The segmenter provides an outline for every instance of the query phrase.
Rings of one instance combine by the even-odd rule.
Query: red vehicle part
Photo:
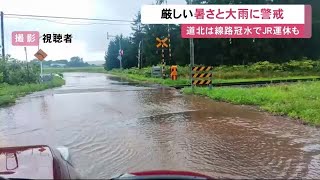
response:
[[[71,163],[66,160],[60,152],[56,149],[51,148],[45,145],[39,145],[35,146],[11,147],[0,148],[0,178],[11,179],[80,179],[79,175],[74,169]],[[136,172],[123,174],[119,176],[111,179],[213,179],[211,177],[197,173],[185,171],[177,171],[159,170],[157,171],[152,171]]]
[[[214,179],[214,178],[201,174],[192,172],[184,171],[179,171],[161,170],[156,170],[158,171],[153,171],[135,172],[121,175],[119,176],[111,179],[133,179],[176,179]]]

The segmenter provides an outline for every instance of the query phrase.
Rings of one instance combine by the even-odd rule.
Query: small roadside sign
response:
[[[122,56],[123,56],[124,53],[123,50],[119,50],[119,55]]]
[[[116,58],[121,61],[122,59],[122,57],[120,55]]]
[[[38,60],[43,61],[47,56],[47,55],[43,50],[39,49],[35,55],[34,55]]]

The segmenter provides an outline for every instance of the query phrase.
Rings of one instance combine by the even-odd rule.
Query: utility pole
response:
[[[144,50],[143,46],[144,48],[143,43],[143,38],[141,41],[141,46],[140,47],[141,49],[140,54],[141,52],[140,59],[140,70],[142,68],[143,64],[142,60],[143,62],[143,48]]]
[[[170,29],[170,25],[169,23],[167,27],[168,39],[168,61],[169,63],[167,64],[172,65],[173,62],[172,61],[171,45],[171,40]],[[165,0],[166,4],[167,6],[167,0]]]
[[[138,57],[137,55],[138,59],[138,68],[141,69],[141,62],[140,64],[141,60],[141,42],[143,41],[140,41],[139,44],[138,53]]]
[[[40,61],[40,66],[41,72],[40,73],[41,81],[42,83],[43,71],[43,65],[42,61]],[[40,49],[40,38],[44,37],[43,36],[43,35],[39,37],[38,52]]]
[[[138,68],[141,69],[141,57],[142,59],[141,54],[141,45],[143,40],[141,37],[140,43],[139,41],[138,54]],[[140,23],[139,21],[138,26],[138,27],[139,34],[142,38],[141,34],[142,36],[141,31],[141,21]]]
[[[26,59],[27,67],[27,72],[28,82],[30,82],[30,78],[29,67],[27,55],[27,49],[28,48],[24,47]]]
[[[192,81],[193,77],[192,79],[192,69],[194,65],[194,42],[193,38],[190,38],[190,42],[189,40],[190,44],[190,78],[192,89],[193,91],[194,89],[194,87]],[[193,0],[190,0],[190,2],[191,6],[193,2],[191,1]]]
[[[2,54],[3,61],[5,61],[5,52],[4,37],[4,14],[1,10],[1,40]]]
[[[190,63],[193,67],[194,65],[194,42],[192,37],[190,40]]]
[[[190,38],[190,61],[191,69],[194,65],[194,39],[192,38]],[[193,2],[191,1],[193,0],[190,0],[190,2],[191,6]]]
[[[120,60],[119,58],[120,64],[120,68],[122,71],[122,57],[121,50],[122,52],[121,45],[122,35],[120,35],[119,44],[119,52]]]

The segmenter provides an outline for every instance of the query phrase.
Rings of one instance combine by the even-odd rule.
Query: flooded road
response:
[[[60,88],[45,91],[32,94],[19,100],[16,105],[0,109],[0,146],[37,144],[62,145],[69,147],[77,169],[84,178],[109,178],[114,175],[130,171],[152,170],[156,169],[187,170],[195,171],[216,177],[237,178],[320,178],[320,133],[318,129],[301,125],[284,118],[271,116],[266,113],[250,108],[215,102],[206,98],[182,95],[177,90],[154,87],[142,87],[127,83],[119,83],[116,78],[102,74],[74,73],[65,73],[66,85]]]

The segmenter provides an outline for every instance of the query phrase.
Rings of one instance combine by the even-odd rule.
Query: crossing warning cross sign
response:
[[[156,39],[158,43],[156,46],[158,49],[161,45],[162,49],[164,47],[168,47],[168,44],[165,42],[169,39],[168,38],[164,38],[162,41],[161,39],[157,37]]]
[[[43,61],[47,56],[47,55],[43,50],[39,49],[35,55],[34,55],[38,60]]]

